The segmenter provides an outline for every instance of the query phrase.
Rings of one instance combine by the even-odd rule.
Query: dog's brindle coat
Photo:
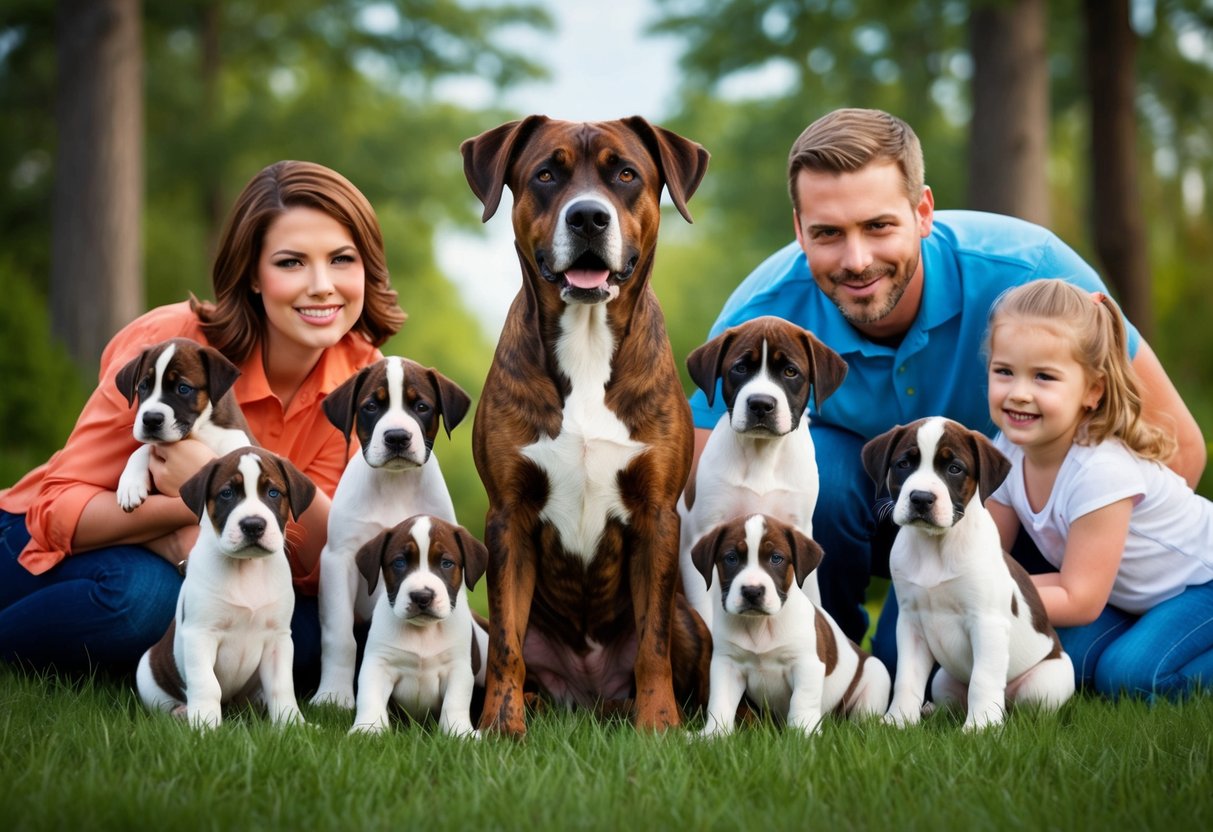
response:
[[[514,193],[513,223],[524,282],[509,312],[476,414],[473,437],[474,458],[490,500],[486,526],[491,615],[486,704],[481,726],[517,736],[525,733],[523,687],[529,684],[558,700],[586,704],[635,696],[634,715],[638,727],[661,729],[680,723],[676,696],[704,700],[711,636],[677,593],[679,526],[675,505],[690,468],[693,427],[656,297],[649,286],[658,229],[662,185],[688,222],[686,203],[705,174],[709,154],[699,145],[636,117],[612,122],[574,123],[533,116],[486,132],[462,144],[467,180],[484,205],[485,221],[495,213],[504,186]]]

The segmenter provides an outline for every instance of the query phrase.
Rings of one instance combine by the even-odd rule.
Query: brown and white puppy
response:
[[[352,732],[379,733],[389,726],[388,705],[392,701],[416,721],[438,713],[438,730],[455,735],[478,735],[469,717],[474,687],[484,685],[484,659],[489,637],[470,611],[464,586],[471,590],[485,570],[488,556],[485,546],[462,527],[433,516],[419,514],[376,536],[358,551],[356,558],[359,570],[373,591],[382,573],[383,585],[371,623],[358,679],[357,710]]]
[[[312,501],[316,487],[290,461],[259,448],[248,447],[212,460],[180,487],[181,498],[200,518],[200,533],[189,559],[189,568],[179,594],[175,617],[162,639],[143,654],[137,670],[137,689],[147,707],[186,716],[194,727],[216,727],[222,722],[221,705],[253,699],[264,703],[273,723],[303,722],[296,702],[292,672],[294,650],[290,627],[295,599],[287,556],[285,530],[288,516],[299,517]]]
[[[123,367],[116,376],[116,385],[130,404],[139,401],[133,428],[134,438],[144,444],[132,453],[120,478],[116,493],[119,504],[127,513],[140,506],[151,492],[152,484],[148,468],[153,446],[176,442],[188,437],[199,439],[219,456],[252,444],[252,435],[231,389],[241,371],[217,350],[186,338],[173,338],[148,347]]]
[[[693,482],[689,482],[678,507],[682,518],[680,567],[687,598],[711,629],[713,612],[719,607],[720,589],[710,578],[706,588],[690,554],[693,546],[708,530],[731,518],[760,511],[793,526],[806,537],[812,538],[812,518],[820,487],[807,410],[811,394],[816,408],[843,383],[848,368],[842,358],[808,331],[778,317],[765,316],[729,329],[694,350],[687,359],[689,374],[712,404],[719,385],[726,409],[705,444]],[[800,588],[815,605],[821,606],[815,571],[807,576]]]
[[[833,619],[797,589],[820,563],[823,553],[819,545],[791,525],[769,516],[755,514],[736,517],[711,529],[692,548],[693,563],[706,583],[718,578],[721,608],[714,617],[709,706],[703,737],[731,733],[741,698],[785,721],[787,725],[809,733],[817,732],[823,714],[836,713],[857,717],[883,714],[889,701],[890,677],[884,665],[847,638]]]
[[[328,536],[320,557],[319,605],[322,656],[320,685],[311,702],[353,708],[356,653],[355,621],[370,619],[380,592],[370,592],[356,562],[356,553],[369,540],[414,514],[431,514],[453,523],[456,514],[433,447],[441,423],[448,434],[462,421],[470,406],[469,396],[457,385],[437,371],[401,357],[390,356],[361,370],[325,397],[323,407],[328,418],[348,438],[356,434],[362,450],[350,460],[335,491],[328,523]]]
[[[679,526],[676,504],[693,455],[691,419],[651,280],[664,186],[681,215],[707,169],[708,153],[699,145],[637,117],[605,122],[566,122],[535,115],[488,131],[462,143],[466,178],[484,205],[485,221],[496,212],[504,186],[513,191],[513,224],[523,280],[506,320],[477,411],[473,439],[474,459],[490,500],[485,533],[489,552],[490,640],[484,726],[517,736],[524,734],[523,685],[530,685],[557,701],[585,705],[632,698],[636,726],[661,730],[680,722],[678,702],[703,696],[709,655],[707,630],[677,593]]]
[[[920,718],[929,673],[935,661],[942,667],[931,684],[935,704],[966,703],[966,731],[1001,723],[1007,702],[1031,702],[1054,710],[1074,693],[1073,665],[1048,620],[1036,589],[1021,566],[1003,552],[996,524],[983,503],[1008,475],[1011,465],[984,435],[938,416],[891,429],[867,443],[862,452],[864,467],[879,486],[886,486],[894,502],[892,518],[900,527],[890,555],[890,570],[899,605],[896,635],[898,662],[893,698],[885,721],[900,725],[915,724]]]

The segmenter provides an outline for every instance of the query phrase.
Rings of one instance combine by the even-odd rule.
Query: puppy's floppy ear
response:
[[[510,165],[517,153],[522,149],[535,129],[549,121],[547,116],[533,115],[519,121],[512,121],[465,140],[460,147],[464,162],[464,173],[471,189],[484,206],[482,221],[486,222],[495,214],[500,202],[502,191],[510,172]]]
[[[436,392],[440,411],[448,438],[453,430],[463,419],[469,410],[471,401],[466,392],[454,382],[432,368],[426,370],[427,377]]]
[[[809,574],[820,565],[824,557],[824,550],[816,541],[808,537],[792,526],[787,526],[786,536],[790,551],[792,555],[795,574],[798,586],[802,586]]]
[[[875,482],[877,495],[885,484],[891,462],[891,455],[906,427],[899,425],[872,439],[863,446],[861,456],[865,470],[871,479]]]
[[[711,586],[716,553],[723,540],[728,523],[721,523],[711,529],[698,540],[692,548],[691,555],[692,561],[697,570],[703,575],[707,587]]]
[[[984,506],[986,500],[1002,483],[1011,471],[1012,463],[985,435],[977,431],[969,430],[969,441],[972,445],[979,469],[975,474],[978,483],[980,500]]]
[[[368,595],[373,593],[377,585],[382,567],[382,562],[390,539],[395,529],[389,529],[381,532],[359,548],[354,557],[355,561],[360,573],[366,580],[368,587]]]
[[[455,526],[455,538],[464,560],[463,567],[464,581],[468,589],[473,589],[475,585],[487,568],[489,554],[486,546],[462,526]]]
[[[361,369],[328,394],[322,402],[322,407],[328,420],[343,433],[348,448],[351,432],[355,422],[360,389],[371,369],[377,365],[373,364]]]
[[[812,380],[815,410],[820,411],[822,402],[838,389],[844,381],[848,371],[848,366],[842,357],[805,329],[802,336],[812,370]]]
[[[205,513],[210,484],[222,458],[210,461],[180,486],[179,491],[180,497],[186,506],[190,508],[197,517],[201,521]]]
[[[642,139],[660,170],[668,193],[679,212],[688,223],[694,222],[686,204],[697,189],[707,170],[710,153],[699,144],[661,127],[653,125],[641,116],[632,116],[621,121]]]
[[[722,374],[721,364],[736,334],[731,327],[691,352],[686,360],[689,375],[694,382],[706,395],[708,404],[712,405],[716,396],[717,384]]]
[[[143,350],[120,369],[115,378],[116,386],[125,397],[129,405],[133,405],[136,396],[137,384],[143,373],[144,361],[150,357],[154,347],[150,347]]]
[[[287,483],[288,489],[288,500],[292,516],[298,520],[303,512],[309,507],[315,496],[316,487],[310,479],[304,474],[287,458],[269,454],[275,461]]]
[[[208,397],[212,402],[217,401],[227,393],[241,374],[240,370],[218,350],[208,346],[200,347],[200,357],[206,369],[208,377],[207,391]]]

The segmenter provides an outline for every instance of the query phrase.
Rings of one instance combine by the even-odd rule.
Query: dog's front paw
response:
[[[135,474],[125,471],[119,481],[116,493],[119,506],[126,512],[132,512],[146,500],[150,492],[151,485],[150,478],[146,472]]]
[[[1003,721],[1003,712],[998,707],[984,710],[970,711],[962,727],[963,731],[971,733],[982,731],[1000,725]]]
[[[347,710],[352,710],[355,706],[355,699],[352,690],[341,690],[333,688],[320,688],[313,696],[309,703],[313,705],[331,705]]]
[[[904,708],[900,706],[894,705],[888,711],[881,721],[885,724],[901,728],[915,725],[921,720],[921,709],[916,707],[914,708]]]
[[[384,733],[387,729],[387,725],[380,721],[369,721],[355,723],[348,732],[348,735],[378,735]]]

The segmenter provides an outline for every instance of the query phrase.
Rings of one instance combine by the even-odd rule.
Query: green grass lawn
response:
[[[119,681],[74,681],[0,668],[0,822],[6,829],[311,830],[676,829],[1002,829],[1197,830],[1213,828],[1213,697],[1160,705],[1075,698],[1056,715],[1015,711],[1004,726],[976,736],[960,732],[958,715],[939,712],[912,730],[830,721],[818,736],[805,738],[761,722],[719,742],[694,741],[682,730],[663,736],[638,735],[628,724],[600,722],[582,713],[549,712],[532,717],[527,740],[456,741],[419,726],[402,726],[382,737],[346,736],[353,717],[336,709],[303,707],[310,724],[277,731],[255,713],[236,713],[216,732],[200,735],[173,718],[145,711],[131,687]]]

